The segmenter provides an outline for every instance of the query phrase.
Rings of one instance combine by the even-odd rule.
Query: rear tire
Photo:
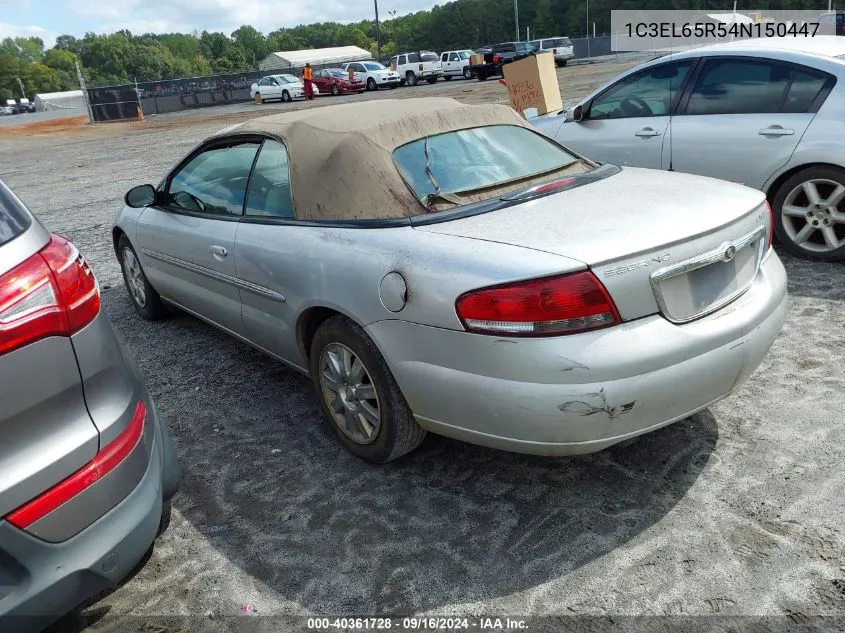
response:
[[[560,64],[561,67],[566,67],[567,65],[568,60],[563,60]]]
[[[451,76],[453,75],[444,75],[444,80],[447,81],[451,81],[453,77]]]
[[[434,76],[436,77],[430,77],[425,80],[430,84],[434,84],[438,81],[438,77]]]
[[[464,79],[468,80],[472,78],[473,74],[471,68],[467,67],[466,66],[463,70],[463,75]]]
[[[418,82],[418,79],[415,73],[409,70],[406,74],[406,83],[410,86],[416,86]]]
[[[845,170],[835,167],[818,166],[806,168],[796,173],[780,186],[772,200],[775,235],[784,249],[799,257],[819,261],[836,261],[845,259],[845,192],[838,193],[845,185]],[[815,204],[807,193],[808,189],[819,197]]]
[[[311,343],[310,372],[324,417],[343,445],[354,455],[369,462],[380,464],[394,460],[416,449],[426,436],[426,431],[417,424],[387,364],[372,340],[359,326],[346,317],[338,315],[327,320],[317,329]],[[360,396],[365,387],[368,395]],[[346,368],[343,355],[349,363]],[[369,420],[378,421],[374,426]]]
[[[118,241],[118,258],[121,266],[124,282],[134,308],[143,319],[150,321],[158,320],[167,315],[168,311],[160,296],[150,284],[142,268],[136,252],[126,236],[122,234]]]
[[[377,91],[378,87],[374,79],[370,77],[367,81],[367,90],[372,91]]]
[[[476,76],[478,81],[484,81],[488,78],[487,77],[486,73],[482,71],[479,71]]]

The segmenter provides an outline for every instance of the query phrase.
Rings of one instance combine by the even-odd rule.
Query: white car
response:
[[[347,71],[352,70],[357,78],[365,81],[367,90],[372,91],[384,87],[395,88],[400,85],[400,77],[398,73],[375,61],[364,61],[350,63],[343,67]]]
[[[531,119],[538,130],[580,153],[600,161],[621,165],[690,173],[739,183],[765,192],[774,212],[775,233],[783,247],[798,256],[827,261],[845,260],[845,46],[845,37],[818,36],[809,38],[759,38],[711,45],[663,57],[632,69],[583,98],[575,108]]]
[[[402,85],[415,86],[421,78],[430,83],[435,83],[442,74],[440,59],[436,53],[428,51],[405,53],[392,57],[389,62],[391,69],[398,73]]]
[[[302,79],[290,74],[278,74],[264,77],[251,86],[250,95],[253,100],[259,95],[261,103],[271,100],[278,99],[284,102],[289,102],[295,99],[304,97],[304,86]],[[318,96],[319,92],[316,85],[312,84],[314,92],[314,96]]]
[[[537,48],[537,53],[552,53],[555,58],[555,62],[558,67],[564,67],[570,59],[574,59],[574,45],[568,37],[554,37],[543,39],[535,40],[530,43]]]
[[[444,79],[448,81],[455,77],[463,77],[466,79],[471,79],[473,75],[470,66],[470,59],[473,54],[473,50],[461,50],[445,51],[441,53],[440,60]]]

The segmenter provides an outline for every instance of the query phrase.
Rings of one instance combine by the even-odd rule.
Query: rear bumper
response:
[[[516,452],[550,455],[590,453],[680,420],[727,396],[748,378],[759,365],[782,328],[786,309],[786,274],[774,252],[765,261],[750,290],[724,309],[681,327],[655,315],[604,330],[567,337],[540,339],[521,339],[477,335],[395,321],[382,321],[366,327],[387,361],[419,424],[428,430],[469,442]]]
[[[137,565],[154,541],[162,515],[163,444],[170,441],[153,407],[149,407],[147,424],[152,435],[151,457],[140,483],[116,506],[95,522],[72,538],[60,543],[47,543],[0,519],[0,629],[6,633],[38,631],[88,599],[120,582]],[[105,483],[117,473],[111,473],[100,482]]]

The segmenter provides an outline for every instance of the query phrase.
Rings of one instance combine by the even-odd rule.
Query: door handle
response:
[[[794,135],[794,129],[786,129],[781,126],[771,126],[764,129],[759,130],[758,133],[759,135],[768,136],[785,136]]]
[[[661,135],[661,132],[648,127],[637,131],[635,135],[639,137],[653,137]]]
[[[219,257],[226,257],[228,253],[227,249],[225,247],[217,245],[210,245],[209,250],[214,256]]]

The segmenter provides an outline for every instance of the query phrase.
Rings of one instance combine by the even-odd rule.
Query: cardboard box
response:
[[[553,53],[538,54],[502,66],[511,107],[525,116],[526,110],[530,110],[532,115],[539,115],[562,109],[562,101]]]
[[[478,66],[484,64],[484,55],[480,54],[474,54],[470,56],[470,66]]]

